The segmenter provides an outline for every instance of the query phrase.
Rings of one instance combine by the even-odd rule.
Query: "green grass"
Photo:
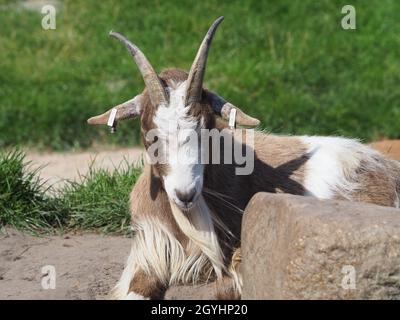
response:
[[[111,173],[103,169],[91,170],[88,175],[79,182],[69,182],[61,191],[61,195],[58,196],[60,207],[68,211],[68,226],[71,228],[79,228],[87,230],[99,230],[105,233],[112,233],[125,234],[130,232],[130,221],[129,198],[130,193],[137,179],[141,172],[141,168],[127,164],[119,168]]]
[[[65,214],[61,211],[57,214],[57,205],[55,200],[45,196],[45,189],[40,181],[37,177],[37,170],[30,169],[29,163],[25,162],[23,153],[19,151],[13,151],[9,153],[0,153],[0,226],[9,225],[15,228],[34,232],[55,227],[59,227],[64,223]]]
[[[349,1],[329,0],[223,1],[219,0],[193,1],[168,1],[152,0],[144,2],[128,0],[115,1],[73,0],[59,1],[56,31],[41,30],[41,13],[24,8],[18,1],[0,0],[0,18],[2,29],[0,36],[0,146],[30,145],[54,149],[67,149],[73,147],[87,147],[95,143],[133,144],[138,142],[138,121],[132,121],[120,126],[118,134],[110,136],[105,128],[93,128],[85,124],[87,118],[131,97],[143,89],[143,82],[130,56],[122,45],[107,35],[110,30],[120,31],[140,45],[158,72],[167,67],[189,68],[202,37],[215,17],[223,14],[226,18],[217,34],[211,50],[206,79],[206,85],[262,120],[262,126],[274,132],[298,134],[338,134],[371,140],[383,137],[400,138],[400,60],[398,56],[400,41],[398,21],[400,10],[400,0],[351,0],[357,11],[357,30],[346,31],[341,28],[341,8]]]
[[[13,151],[8,153],[0,153],[0,227],[7,226],[37,234],[53,232],[68,231],[78,229],[90,230],[113,234],[130,234],[129,194],[132,188],[141,172],[141,167],[127,164],[111,172],[103,170],[91,170],[87,176],[81,178],[80,182],[67,182],[64,188],[56,192],[45,188],[37,175],[38,171],[31,168],[30,164],[25,161],[23,152]]]

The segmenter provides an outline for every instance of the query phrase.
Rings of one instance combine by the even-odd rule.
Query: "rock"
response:
[[[251,201],[246,209],[244,217],[242,235],[242,248],[243,260],[241,268],[243,276],[243,299],[400,299],[400,210],[386,207],[345,201],[323,201],[308,197],[278,194],[258,193]]]

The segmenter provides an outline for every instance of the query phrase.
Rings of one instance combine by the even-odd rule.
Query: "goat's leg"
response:
[[[242,282],[240,270],[240,266],[242,257],[241,256],[241,251],[238,247],[234,252],[232,257],[228,275],[224,275],[221,279],[216,281],[216,299],[221,300],[240,300],[241,296]]]
[[[141,267],[140,259],[138,259],[140,252],[136,250],[134,245],[133,245],[125,267],[120,279],[110,294],[112,299],[124,300],[128,299],[135,300],[162,299],[167,288],[164,283],[168,283],[168,279],[160,280],[155,273],[151,273],[145,272],[143,267]]]
[[[235,279],[229,276],[223,276],[221,280],[217,280],[216,285],[215,292],[216,290],[215,297],[218,300],[240,300],[241,296],[239,291],[237,289],[237,284],[235,283]]]
[[[161,283],[156,277],[152,275],[146,274],[143,270],[139,269],[135,274],[133,278],[130,283],[128,294],[126,299],[130,300],[134,300],[163,299],[166,290],[166,286]]]
[[[174,238],[162,224],[156,223],[150,219],[145,219],[135,225],[135,234],[132,240],[132,247],[124,270],[120,279],[112,293],[113,299],[162,299],[170,279],[170,260],[167,254],[172,244],[176,244],[173,240]],[[180,248],[176,245],[177,250]]]
[[[171,270],[171,262],[175,267],[180,265],[184,256],[183,246],[180,242],[181,236],[177,227],[174,222],[168,198],[160,182],[152,177],[151,168],[146,166],[143,173],[138,179],[131,193],[131,201],[132,223],[135,233],[133,238],[131,251],[123,273],[119,281],[113,290],[112,295],[113,299],[161,299],[166,289],[166,284],[170,284]]]

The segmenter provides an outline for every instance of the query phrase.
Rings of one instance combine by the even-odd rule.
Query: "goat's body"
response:
[[[237,176],[231,165],[208,165],[205,174],[205,187],[231,198],[233,204],[243,210],[252,196],[257,192],[288,193],[298,195],[311,196],[321,199],[341,199],[378,204],[378,205],[398,207],[399,202],[397,193],[400,189],[400,166],[398,162],[387,158],[378,152],[362,144],[356,140],[337,137],[281,136],[256,132],[254,141],[255,161],[253,174],[246,176]]]
[[[180,216],[176,216],[177,207],[172,207],[160,181],[151,173],[151,168],[147,167],[132,191],[131,201],[132,221],[137,230],[133,240],[132,251],[123,275],[114,292],[117,298],[127,297],[129,293],[135,298],[142,296],[148,298],[161,297],[164,289],[172,284],[197,282],[209,279],[213,269],[221,272],[221,265],[228,266],[234,249],[240,246],[240,230],[242,213],[252,196],[258,192],[281,192],[299,195],[312,196],[322,199],[343,199],[373,203],[388,206],[399,206],[397,193],[400,188],[400,165],[359,142],[350,139],[331,137],[311,137],[279,136],[256,132],[254,139],[255,159],[254,173],[243,177],[235,174],[235,165],[206,165],[203,191],[204,205],[194,209],[199,211],[192,214],[184,213]],[[190,221],[198,232],[191,230],[182,220]],[[234,271],[222,268],[231,277],[237,277]],[[146,274],[146,277],[136,277],[137,272]],[[215,255],[210,258],[210,251],[214,251]]]
[[[227,126],[218,123],[216,115],[240,125],[256,127],[260,122],[212,91],[203,89],[203,81],[209,48],[216,29],[224,17],[219,17],[210,27],[199,48],[189,73],[176,69],[165,70],[158,76],[142,51],[122,35],[114,32],[109,33],[125,44],[135,61],[146,85],[146,89],[132,99],[88,120],[89,124],[109,124],[114,130],[118,120],[140,117],[142,138],[151,166],[147,167],[135,186],[131,197],[132,223],[135,230],[131,254],[122,276],[114,291],[114,298],[161,298],[169,285],[179,283],[191,283],[215,277],[222,283],[226,275],[235,281],[234,291],[240,291],[240,278],[236,270],[239,259],[239,254],[232,259],[233,252],[240,244],[240,229],[243,210],[256,192],[281,192],[327,199],[344,199],[397,207],[400,203],[398,198],[400,169],[398,164],[354,140],[330,137],[293,137],[277,136],[256,132],[253,141],[242,142],[238,135],[243,131],[235,130],[234,146],[229,146],[224,138],[219,141],[220,148],[211,151],[212,156],[227,152],[222,157],[224,164],[204,164],[198,159],[199,153],[203,157],[203,149],[197,142],[211,143],[202,137],[203,130],[217,132]],[[255,162],[246,157],[245,161],[254,165],[254,171],[241,165],[241,155],[233,157],[230,148],[249,151]],[[233,260],[232,269],[227,267]]]

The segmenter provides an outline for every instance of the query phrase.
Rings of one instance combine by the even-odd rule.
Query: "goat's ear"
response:
[[[256,127],[260,124],[259,120],[248,115],[239,108],[227,101],[223,98],[217,94],[211,91],[205,90],[205,95],[207,99],[211,105],[215,113],[221,116],[224,120],[229,121],[230,113],[232,109],[236,109],[236,122],[238,125],[250,127]]]
[[[141,112],[141,95],[137,95],[132,99],[114,107],[102,114],[92,117],[87,120],[88,124],[93,125],[102,125],[106,124],[113,125],[119,121],[131,118],[135,118],[139,116]],[[111,120],[112,124],[110,124],[110,116],[114,117]]]

